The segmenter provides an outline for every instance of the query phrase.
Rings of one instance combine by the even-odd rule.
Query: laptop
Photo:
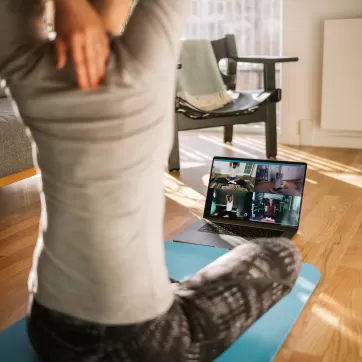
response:
[[[263,237],[281,237],[292,238],[298,231],[301,213],[307,167],[307,163],[276,161],[272,161],[238,158],[214,157],[210,174],[203,218],[195,223],[175,237],[173,241],[231,249],[247,240]]]

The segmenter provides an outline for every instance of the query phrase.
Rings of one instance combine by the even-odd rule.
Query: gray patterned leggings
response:
[[[99,362],[103,361],[146,362],[201,362],[212,361],[225,351],[247,328],[291,290],[300,271],[301,258],[297,248],[287,239],[261,239],[249,242],[235,248],[188,279],[179,283],[174,283],[175,300],[168,312],[153,320],[135,325],[119,325],[113,326],[87,322],[47,309],[35,301],[28,319],[28,331],[32,344],[44,362]]]

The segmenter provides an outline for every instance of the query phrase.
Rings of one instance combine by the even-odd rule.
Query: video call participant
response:
[[[214,210],[214,213],[211,212],[212,215],[222,217],[227,217],[231,219],[237,219],[237,217],[236,212],[233,212],[234,200],[234,199],[233,195],[229,194],[231,195],[226,195],[226,204],[225,206],[221,206],[222,209],[220,211],[216,212]]]
[[[230,182],[234,183],[238,180],[237,178],[237,174],[239,170],[240,163],[239,163],[233,162],[235,163],[230,163],[229,176],[227,178]]]
[[[226,210],[228,212],[232,212],[233,204],[233,195],[227,195],[226,198],[227,203]]]
[[[228,175],[224,177],[220,177],[216,179],[216,182],[229,184],[238,185],[242,187],[247,187],[247,183],[242,178],[237,176],[238,173],[240,169],[240,163],[236,162],[230,162],[229,164],[229,168]]]
[[[278,192],[279,191],[283,188],[281,188],[282,183],[283,175],[282,173],[276,173],[275,179],[274,186],[273,190]]]
[[[236,213],[233,212],[233,205],[234,199],[233,195],[226,195],[226,206],[225,210],[220,213],[220,216],[224,217],[228,217],[231,219],[236,219]]]
[[[266,210],[265,215],[268,217],[274,217],[275,213],[275,209],[277,202],[277,200],[273,199],[264,199],[265,204],[266,206]]]

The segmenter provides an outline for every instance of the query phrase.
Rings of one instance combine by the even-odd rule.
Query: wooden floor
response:
[[[362,362],[362,151],[331,149],[295,148],[280,145],[279,159],[308,161],[309,167],[300,231],[294,242],[300,247],[305,261],[314,265],[322,271],[322,280],[316,292],[298,321],[277,358],[277,362]],[[27,296],[26,283],[37,233],[40,208],[38,193],[38,177],[33,177],[0,189],[0,331],[23,316],[26,309]],[[165,235],[169,238],[201,215],[211,159],[213,155],[232,155],[242,157],[263,157],[265,147],[261,138],[236,138],[232,146],[227,145],[224,147],[218,134],[181,137],[182,170],[180,174],[165,174],[165,190],[167,198],[167,212],[165,222]]]

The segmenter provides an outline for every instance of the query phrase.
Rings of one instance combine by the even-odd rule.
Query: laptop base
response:
[[[226,249],[231,249],[247,241],[257,237],[250,238],[233,235],[206,232],[198,231],[206,224],[210,222],[204,219],[200,219],[194,223],[184,231],[177,235],[174,239],[174,241],[178,242],[195,244]],[[285,237],[291,239],[295,235],[296,231],[281,231],[280,237]],[[247,226],[246,228],[252,227],[253,229],[260,230],[257,226],[255,228],[251,226]]]

